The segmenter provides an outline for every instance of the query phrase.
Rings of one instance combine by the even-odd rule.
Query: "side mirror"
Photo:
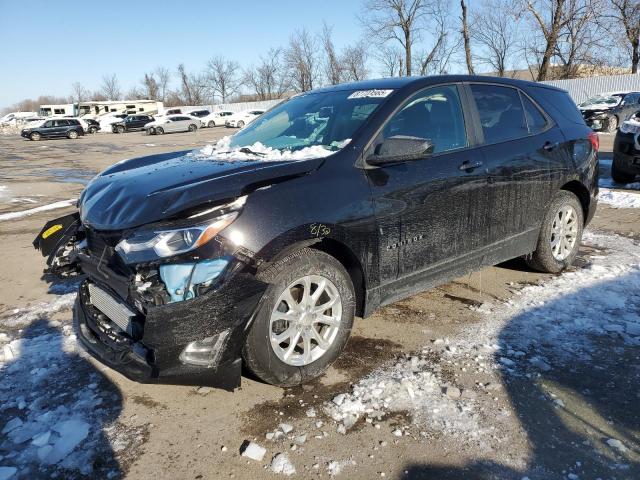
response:
[[[434,145],[430,140],[418,137],[402,136],[392,136],[376,146],[375,153],[367,158],[367,163],[371,165],[378,166],[404,162],[406,161],[422,159],[432,154],[434,149]]]

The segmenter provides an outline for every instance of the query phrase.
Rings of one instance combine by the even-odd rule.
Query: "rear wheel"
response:
[[[164,129],[161,127],[157,127],[155,130],[156,134],[161,135],[165,134],[164,133]]]
[[[29,137],[32,141],[38,141],[42,139],[41,134],[37,132],[32,132]]]
[[[584,221],[583,209],[578,199],[573,193],[566,191],[560,191],[553,199],[547,213],[544,218],[536,249],[526,260],[530,267],[541,272],[552,273],[558,273],[571,266],[578,252],[582,236]]]
[[[67,137],[70,139],[77,139],[78,137],[78,132],[74,130],[70,130],[67,134]]]
[[[197,126],[194,124],[190,124],[188,128],[188,131],[191,132],[195,132],[197,130]]]
[[[352,327],[355,307],[354,288],[348,273],[336,259],[325,253],[310,249],[302,249],[277,262],[258,276],[269,285],[261,301],[259,309],[245,341],[243,356],[246,366],[260,378],[268,383],[281,386],[296,385],[318,377],[339,355],[347,341]]]
[[[214,121],[212,120],[213,121],[209,121],[207,125],[210,129],[211,128],[216,126]]]
[[[241,129],[242,128],[243,128],[245,124],[244,121],[238,121],[237,123],[237,127]]]
[[[616,165],[616,161],[615,156],[612,163],[611,172],[611,176],[614,182],[624,184],[631,183],[635,179],[635,175],[624,172],[619,169],[619,166]]]

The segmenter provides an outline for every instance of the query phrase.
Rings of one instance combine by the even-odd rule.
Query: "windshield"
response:
[[[622,99],[622,95],[597,95],[592,97],[580,104],[581,107],[596,105],[606,105],[611,107],[616,106],[620,103]]]
[[[247,127],[231,137],[229,145],[232,148],[248,148],[257,145],[280,151],[296,151],[311,147],[320,147],[330,151],[336,151],[344,147],[357,131],[393,90],[346,90],[305,94],[293,98],[277,106],[252,122]]]

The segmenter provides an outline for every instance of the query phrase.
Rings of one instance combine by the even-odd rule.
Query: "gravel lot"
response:
[[[295,470],[295,479],[340,476],[344,478],[505,479],[640,479],[640,295],[640,209],[600,205],[574,270],[559,277],[531,272],[517,260],[486,269],[385,308],[366,320],[357,319],[346,351],[322,379],[299,388],[280,389],[244,376],[242,388],[233,393],[188,387],[139,385],[93,361],[77,347],[70,327],[73,284],[49,285],[40,279],[44,261],[30,245],[45,220],[65,213],[70,207],[2,221],[2,215],[76,198],[90,177],[120,159],[197,147],[231,133],[222,127],[181,134],[149,136],[139,133],[90,135],[75,141],[66,139],[32,142],[15,137],[0,137],[0,239],[4,248],[0,277],[0,431],[0,478],[16,469],[13,478],[83,478],[275,478]],[[88,425],[88,431],[63,461],[43,461],[36,439],[47,411],[57,418]],[[244,441],[253,441],[268,450],[260,461],[239,454]],[[601,159],[611,159],[612,136],[601,135]],[[59,422],[50,429],[61,448],[70,443]],[[31,421],[35,434],[22,441],[17,436]],[[24,425],[7,429],[6,424],[18,417]],[[606,183],[609,166],[605,160],[601,170]]]

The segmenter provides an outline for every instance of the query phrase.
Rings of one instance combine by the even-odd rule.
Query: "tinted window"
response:
[[[566,92],[550,88],[540,87],[529,87],[535,100],[539,102],[546,112],[550,114],[558,122],[563,119],[578,124],[585,124],[582,115],[574,102]]]
[[[545,117],[542,113],[532,101],[525,95],[521,95],[525,115],[529,131],[529,133],[534,134],[539,133],[545,129],[547,125],[547,121]]]
[[[473,84],[471,88],[479,112],[485,143],[495,143],[526,136],[528,133],[519,93],[515,88],[490,85]]]
[[[50,128],[48,127],[53,127],[54,123],[54,122],[50,120],[50,121],[45,122],[43,126],[43,127]]]
[[[454,85],[431,88],[415,95],[406,103],[404,107],[391,118],[385,127],[383,133],[384,138],[396,136],[406,136],[422,138],[429,140],[434,144],[434,153],[460,148],[467,145],[464,119],[457,89]]]

